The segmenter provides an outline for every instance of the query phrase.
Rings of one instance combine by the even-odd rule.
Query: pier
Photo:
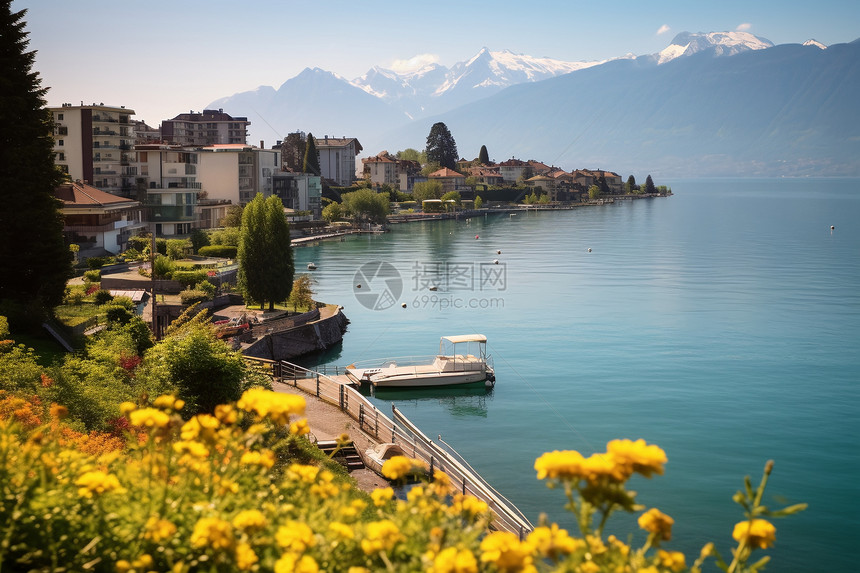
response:
[[[460,493],[472,495],[488,504],[494,515],[491,528],[511,532],[523,539],[534,527],[522,513],[487,482],[449,445],[442,440],[440,435],[435,442],[426,436],[393,405],[391,419],[380,411],[352,385],[352,381],[342,374],[329,375],[302,367],[285,361],[276,361],[247,358],[255,363],[261,365],[273,379],[275,388],[288,386],[335,406],[357,423],[357,428],[372,447],[394,445],[407,456],[423,462],[431,473],[436,469],[445,472]],[[356,449],[365,466],[372,467],[379,463],[370,459],[367,452]]]

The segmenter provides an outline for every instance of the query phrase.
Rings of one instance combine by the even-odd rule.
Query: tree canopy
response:
[[[423,164],[427,162],[427,157],[425,151],[419,151],[413,148],[407,148],[407,149],[399,151],[396,154],[397,159],[413,161],[417,161],[418,163]]]
[[[646,178],[644,193],[651,194],[656,192],[656,189],[651,176],[650,173]]]
[[[313,135],[309,133],[306,140],[305,151],[302,168],[302,172],[319,176],[321,172],[319,156]]]
[[[3,71],[0,112],[0,187],[3,193],[3,206],[0,210],[0,300],[25,308],[47,309],[55,307],[62,301],[66,281],[71,275],[72,253],[64,243],[61,205],[53,193],[64,177],[54,165],[52,116],[45,106],[44,96],[48,88],[42,88],[40,76],[32,69],[36,51],[27,51],[28,39],[24,19],[26,10],[11,12],[11,2],[0,2],[0,59]]]
[[[486,165],[490,163],[488,151],[485,145],[482,145],[479,152],[478,159],[479,163]]]
[[[284,214],[282,201],[275,195],[266,199],[259,193],[244,209],[237,257],[239,261],[238,281],[247,298],[263,306],[265,302],[269,302],[269,309],[273,311],[275,302],[284,302],[288,297],[292,287],[294,271],[294,265],[289,233],[289,225]]]
[[[281,159],[283,166],[297,172],[303,170],[307,143],[305,134],[300,131],[288,134],[282,143],[281,148]]]
[[[432,126],[426,141],[426,154],[428,162],[436,162],[442,167],[446,167],[450,169],[455,169],[458,157],[458,153],[455,140],[444,122],[437,122]]]
[[[421,182],[414,184],[412,193],[413,199],[419,202],[428,199],[440,199],[443,194],[443,187],[440,181],[436,180],[431,181]]]
[[[389,193],[378,193],[371,189],[365,188],[352,192],[346,193],[342,195],[343,204],[342,205],[344,210],[353,215],[357,223],[370,222],[374,222],[379,223],[384,222],[390,210],[389,197]]]

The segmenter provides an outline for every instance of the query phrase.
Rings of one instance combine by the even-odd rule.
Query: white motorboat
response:
[[[352,364],[346,367],[347,376],[359,383],[367,383],[377,387],[417,387],[457,385],[484,382],[488,386],[494,386],[495,377],[491,359],[486,352],[486,336],[479,334],[442,337],[440,341],[439,354],[433,357],[417,358],[413,357],[389,359],[362,364]]]

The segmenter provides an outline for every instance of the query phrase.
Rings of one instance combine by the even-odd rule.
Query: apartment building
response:
[[[96,104],[86,105],[77,106],[68,103],[49,108],[54,119],[54,144],[55,164],[73,180],[80,180],[100,190],[117,195],[133,197],[137,174],[136,157],[133,148],[135,135],[132,117],[135,112],[122,106],[118,107]]]
[[[200,161],[200,152],[194,149],[158,144],[146,144],[136,146],[142,186],[145,190],[145,204],[151,229],[159,237],[166,237],[189,234],[197,225],[199,218],[197,211],[198,195],[202,190],[202,186],[198,179],[198,168]]]
[[[160,130],[162,140],[166,143],[185,146],[208,146],[222,144],[247,144],[247,129],[250,123],[246,117],[232,117],[221,109],[217,110],[205,110],[201,113],[196,113],[192,111],[178,115],[172,119],[162,121]]]
[[[285,171],[277,171],[273,177],[273,193],[280,198],[285,208],[291,209],[295,211],[310,211],[315,219],[319,219],[321,215],[321,202],[322,192],[321,177],[310,174]]]
[[[363,149],[357,139],[344,137],[340,138],[332,138],[326,135],[322,139],[314,138],[316,148],[319,155],[319,161],[322,177],[333,182],[334,186],[350,186],[355,178],[356,170],[356,157]]]
[[[227,200],[234,204],[246,205],[259,193],[268,196],[272,194],[272,179],[279,166],[280,150],[264,149],[242,144],[227,144],[203,147],[199,150],[200,164],[200,172],[199,179],[208,199]]]
[[[147,227],[144,221],[144,209],[138,201],[107,193],[79,180],[60,185],[55,191],[55,196],[62,201],[62,211],[64,218],[64,236],[67,242],[79,245],[82,251],[103,249],[111,253],[116,254],[126,249],[129,237]]]

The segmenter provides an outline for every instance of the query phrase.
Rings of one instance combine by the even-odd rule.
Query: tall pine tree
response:
[[[319,154],[316,148],[315,140],[312,134],[308,133],[305,148],[305,152],[302,170],[305,173],[309,173],[317,176],[321,175],[321,171],[319,158]]]
[[[426,141],[426,149],[427,161],[430,163],[437,163],[442,167],[446,167],[450,169],[455,169],[458,157],[458,153],[455,140],[446,125],[442,122],[437,122],[432,126]]]
[[[0,302],[48,310],[62,302],[66,281],[71,275],[72,254],[64,243],[61,204],[53,195],[63,176],[55,167],[53,153],[52,118],[43,98],[48,89],[42,87],[38,73],[32,70],[36,51],[26,51],[29,43],[24,20],[26,10],[11,12],[11,0],[0,0],[0,68],[2,75],[0,82]]]
[[[483,165],[488,165],[490,162],[488,152],[486,145],[482,145],[480,149],[478,158],[479,162]]]

